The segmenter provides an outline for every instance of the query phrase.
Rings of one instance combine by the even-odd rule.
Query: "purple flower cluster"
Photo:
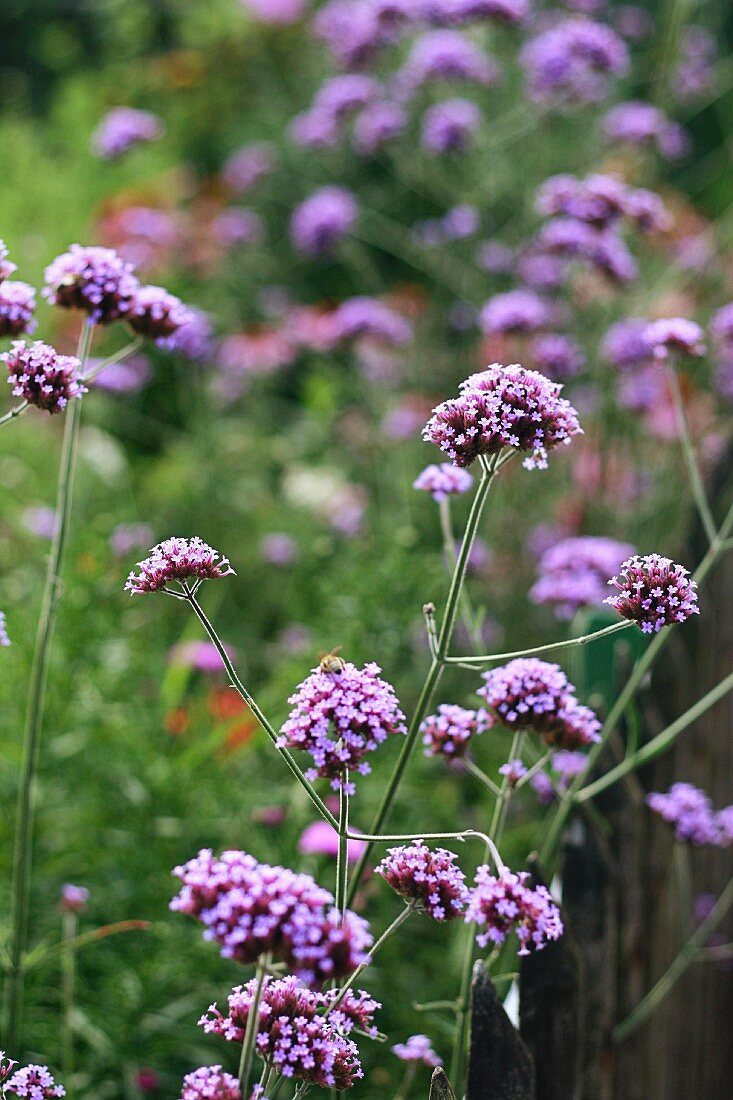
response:
[[[207,359],[213,352],[213,336],[211,318],[203,311],[195,308],[187,307],[188,318],[167,341],[168,350],[172,351],[192,361],[201,361]]]
[[[458,204],[447,211],[442,217],[430,218],[416,223],[412,228],[412,235],[416,243],[422,247],[435,247],[453,240],[461,240],[472,236],[478,231],[480,220],[479,212],[476,207],[470,204]]]
[[[47,411],[51,414],[61,413],[71,399],[79,398],[87,391],[81,380],[79,360],[73,356],[61,355],[51,346],[39,341],[29,344],[23,341],[14,341],[9,351],[0,356],[8,371],[8,383],[13,386],[13,393],[39,408]]]
[[[357,204],[352,194],[344,188],[333,186],[326,186],[316,191],[293,211],[291,222],[291,234],[293,242],[298,250],[312,256],[327,256],[332,252],[337,244],[351,229],[356,221],[358,214]]]
[[[535,259],[543,258],[581,262],[593,267],[616,283],[622,284],[632,281],[638,274],[637,264],[620,235],[613,228],[604,228],[569,217],[558,217],[550,220],[542,228],[536,239]]]
[[[224,182],[231,191],[240,194],[249,190],[272,171],[274,162],[273,151],[269,144],[262,142],[247,145],[235,151],[225,162],[221,175]]]
[[[173,871],[184,885],[171,903],[170,909],[193,916],[205,926],[204,938],[219,943],[223,956],[244,964],[254,963],[264,952],[270,952],[275,960],[284,962],[307,984],[318,984],[326,980],[346,976],[367,959],[372,940],[366,922],[348,910],[342,915],[333,906],[333,897],[308,875],[295,873],[287,868],[260,863],[247,853],[235,850],[226,851],[217,859],[210,850],[202,850],[196,857]]]
[[[241,1090],[237,1079],[230,1074],[224,1071],[220,1065],[201,1067],[186,1075],[183,1080],[180,1100],[242,1100]]]
[[[449,463],[429,464],[418,476],[413,484],[413,488],[431,493],[435,502],[441,502],[450,496],[464,493],[470,490],[473,483],[473,479],[470,473]]]
[[[59,907],[62,911],[71,912],[79,914],[86,910],[90,895],[87,888],[69,883],[63,885],[59,902]]]
[[[533,291],[525,288],[519,288],[514,290],[495,295],[486,302],[481,310],[480,319],[481,328],[486,334],[509,333],[531,333],[544,328],[552,323],[553,313],[551,305]]]
[[[492,717],[484,710],[469,710],[453,704],[440,704],[437,714],[430,716],[423,721],[420,728],[426,756],[443,756],[449,760],[458,758],[464,755],[472,738],[484,732],[494,724]]]
[[[585,364],[585,357],[578,343],[570,337],[563,334],[545,333],[535,337],[530,344],[529,353],[536,369],[554,381],[559,381],[577,374]]]
[[[92,149],[100,158],[109,160],[118,158],[139,144],[156,140],[164,135],[164,127],[160,118],[150,112],[122,106],[110,111],[102,120],[92,136]]]
[[[168,583],[193,581],[196,588],[202,580],[220,578],[234,573],[227,558],[220,558],[219,553],[196,536],[189,539],[181,537],[172,537],[153,547],[148,557],[137,563],[141,573],[130,572],[124,589],[134,593],[145,593],[162,591]]]
[[[399,137],[403,132],[407,124],[407,116],[403,107],[391,101],[383,100],[368,105],[360,112],[354,123],[353,132],[354,148],[359,155],[372,155],[385,145]]]
[[[540,33],[526,44],[520,55],[520,61],[525,71],[530,95],[538,102],[565,100],[583,102],[599,102],[607,95],[609,77],[624,75],[628,68],[629,58],[628,50],[622,38],[610,27],[588,19],[570,18]]]
[[[705,792],[686,782],[678,782],[673,784],[666,793],[650,793],[646,800],[649,807],[660,815],[664,821],[674,826],[676,839],[682,842],[689,842],[695,845],[713,845],[727,847],[733,840],[733,807],[729,807],[717,812],[713,809],[711,801]]]
[[[467,99],[455,98],[434,105],[424,113],[422,127],[422,144],[433,155],[462,152],[467,149],[481,122],[481,115],[477,105]]]
[[[642,318],[627,318],[610,326],[603,337],[600,350],[604,359],[620,370],[632,370],[654,363],[654,350],[648,336],[649,321]]]
[[[324,997],[303,987],[296,978],[289,976],[279,980],[265,979],[258,1011],[255,1044],[256,1051],[263,1059],[267,1059],[282,1076],[341,1091],[352,1087],[357,1079],[363,1076],[355,1043],[339,1032],[329,1018],[323,1015]],[[228,1041],[242,1043],[255,996],[256,980],[234,988],[228,998],[228,1011],[225,1017],[213,1004],[199,1022],[207,1033],[219,1034]]]
[[[603,119],[603,130],[608,139],[639,147],[655,147],[662,156],[669,159],[677,159],[683,157],[689,149],[689,140],[683,128],[677,124],[669,121],[665,114],[657,107],[650,103],[639,101],[630,101],[618,105],[610,110]]]
[[[6,616],[4,612],[0,610],[0,647],[7,647],[11,645],[11,642],[7,632],[6,621]]]
[[[623,563],[618,574],[607,582],[618,590],[604,601],[614,608],[622,617],[637,622],[644,633],[656,633],[663,627],[687,620],[691,615],[699,613],[696,581],[689,580],[689,571],[668,558],[655,554],[642,557],[633,556]]]
[[[595,173],[581,179],[566,173],[550,177],[539,188],[536,199],[536,210],[544,216],[562,215],[601,228],[607,228],[618,223],[621,218],[626,217],[646,233],[670,228],[670,219],[660,197],[654,192],[641,188],[631,187],[615,176]]]
[[[418,905],[421,910],[433,920],[443,922],[456,918],[465,907],[467,896],[464,874],[456,864],[457,855],[443,848],[432,850],[421,840],[416,840],[413,844],[389,849],[388,854],[375,869],[375,873],[381,876],[397,894]]]
[[[137,334],[154,340],[162,346],[169,347],[171,339],[180,328],[189,321],[189,312],[179,299],[161,287],[150,285],[136,289],[126,321]]]
[[[494,363],[484,371],[470,377],[462,384],[460,395],[437,406],[423,433],[424,439],[435,444],[448,454],[456,466],[467,467],[480,455],[493,456],[508,448],[529,454],[523,465],[529,469],[546,467],[548,451],[561,444],[568,444],[573,436],[581,432],[575,408],[559,394],[562,387],[536,372],[529,371],[518,365],[503,366]]]
[[[391,1048],[393,1053],[401,1060],[409,1063],[422,1064],[434,1068],[442,1065],[442,1061],[433,1049],[429,1038],[422,1034],[416,1034],[409,1037],[404,1044],[396,1044]]]
[[[536,658],[528,657],[514,659],[504,666],[498,667],[483,674],[484,685],[477,693],[485,699],[488,707],[501,723],[510,729],[531,730],[543,738],[547,744],[573,750],[598,740],[599,722],[592,710],[576,701],[575,689],[559,666]]]
[[[68,252],[61,254],[46,268],[45,275],[46,286],[42,295],[53,304],[66,309],[80,309],[88,314],[90,324],[108,324],[120,319],[126,319],[131,310],[138,287],[138,282],[133,273],[132,265],[123,261],[114,250],[92,246],[88,248],[74,243]]]
[[[447,29],[428,31],[415,41],[403,68],[397,78],[406,88],[413,90],[426,82],[439,81],[475,82],[485,85],[493,84],[499,79],[500,70],[496,61],[481,51],[478,45],[459,31]]]
[[[696,323],[684,318],[670,318],[650,322],[646,330],[645,336],[651,346],[654,357],[658,360],[665,361],[672,352],[694,357],[702,357],[706,352],[705,337],[702,328]]]
[[[513,759],[500,766],[499,773],[503,776],[510,787],[514,787],[527,773],[527,769],[521,759]]]
[[[282,727],[278,744],[283,747],[308,751],[313,758],[314,766],[307,774],[309,778],[330,778],[333,789],[340,789],[345,771],[369,774],[370,768],[365,759],[366,754],[375,750],[389,735],[406,733],[405,720],[391,685],[379,677],[380,669],[376,663],[367,663],[361,671],[353,664],[337,660],[337,667],[331,668],[326,661],[312,671],[289,699],[292,710],[289,717]]]
[[[716,42],[710,31],[700,25],[690,25],[683,28],[679,37],[679,55],[677,63],[670,77],[669,86],[678,100],[683,102],[694,99],[707,92],[715,83]]]
[[[581,607],[602,605],[605,600],[609,577],[614,576],[624,561],[634,553],[634,547],[605,537],[584,536],[562,539],[543,554],[538,567],[538,579],[530,591],[529,596],[535,603],[552,605],[559,619],[571,619]]]
[[[3,1084],[3,1096],[10,1094],[30,1100],[51,1100],[51,1098],[62,1097],[66,1095],[64,1087],[56,1084],[47,1066],[42,1065],[30,1064],[17,1070]]]
[[[476,871],[476,886],[471,892],[465,921],[475,923],[481,930],[477,936],[477,943],[483,948],[502,945],[509,935],[515,932],[520,942],[520,955],[529,955],[531,946],[540,951],[551,941],[559,939],[563,933],[563,925],[559,910],[545,886],[533,888],[527,884],[529,876],[526,872],[514,873],[504,869],[498,876],[493,875],[488,865],[483,865]]]
[[[360,296],[343,301],[334,312],[331,318],[335,340],[350,340],[366,336],[394,346],[400,346],[408,343],[412,335],[411,324],[402,316],[377,299],[366,296]]]
[[[10,277],[16,269],[16,265],[8,259],[8,249],[3,240],[0,240],[0,283]]]
[[[35,292],[34,288],[25,282],[0,280],[0,338],[11,337],[32,333],[37,326],[33,316],[36,305]]]

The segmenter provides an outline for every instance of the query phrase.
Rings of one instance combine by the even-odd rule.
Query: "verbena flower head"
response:
[[[473,479],[470,473],[449,463],[429,464],[418,476],[412,485],[415,489],[428,491],[437,503],[451,496],[464,493],[470,489],[473,483]]]
[[[375,298],[364,296],[344,300],[334,312],[331,319],[335,340],[349,340],[366,336],[394,346],[399,346],[409,342],[412,332],[411,324],[403,317]]]
[[[578,373],[585,364],[586,358],[576,340],[563,334],[546,333],[534,337],[530,345],[530,354],[534,365],[538,371],[554,381],[561,381]]]
[[[402,105],[389,101],[379,101],[368,105],[359,113],[354,123],[353,132],[353,141],[356,152],[361,155],[372,155],[385,145],[399,137],[407,126],[407,115]]]
[[[54,1079],[46,1065],[30,1064],[16,1071],[4,1084],[4,1095],[12,1094],[31,1100],[49,1100],[56,1097],[62,1097],[66,1095],[64,1087],[56,1084]]]
[[[610,110],[604,117],[602,124],[605,135],[609,140],[621,142],[638,147],[655,147],[662,156],[669,159],[677,159],[685,155],[689,149],[690,143],[686,133],[682,127],[668,120],[664,112],[650,103],[639,101],[630,101],[618,105]]]
[[[650,793],[646,800],[649,807],[660,815],[664,821],[674,826],[676,839],[682,842],[689,842],[696,845],[719,844],[721,837],[719,823],[709,798],[703,791],[686,782],[677,782],[671,786],[667,793]]]
[[[416,902],[425,914],[439,922],[449,921],[458,916],[465,906],[467,894],[464,874],[456,864],[457,855],[443,848],[432,850],[421,840],[416,840],[413,844],[389,849],[388,854],[376,868],[375,873],[380,875],[396,893],[412,902]]]
[[[92,147],[94,152],[103,159],[116,159],[137,145],[155,140],[164,134],[165,128],[160,118],[149,112],[124,106],[113,109],[103,118],[92,137]]]
[[[457,30],[440,30],[428,31],[416,40],[399,77],[406,87],[413,89],[426,82],[440,80],[477,82],[486,85],[492,84],[499,78],[500,70],[495,60],[482,52],[476,43]]]
[[[9,278],[18,267],[8,259],[8,249],[3,240],[0,240],[0,282]]]
[[[454,704],[440,704],[437,713],[425,719],[421,725],[420,730],[426,756],[435,756],[442,755],[448,760],[458,758],[464,755],[472,738],[490,728],[494,723],[493,718],[484,710],[469,710]]]
[[[530,95],[539,102],[565,99],[580,102],[598,102],[607,95],[609,77],[622,75],[628,70],[629,54],[623,39],[608,26],[587,19],[570,18],[539,34],[525,45],[520,55],[520,61],[526,74]]]
[[[529,876],[526,872],[514,873],[506,870],[496,877],[487,864],[477,869],[475,887],[471,892],[465,920],[476,924],[480,930],[476,940],[482,948],[502,945],[510,934],[516,933],[520,943],[519,955],[528,955],[531,947],[540,951],[551,941],[558,940],[563,933],[563,925],[559,910],[544,885],[533,888],[528,884]]]
[[[607,582],[618,590],[604,601],[614,608],[622,617],[637,622],[644,633],[656,633],[663,627],[687,620],[690,616],[699,612],[696,582],[689,579],[689,571],[668,558],[655,554],[642,557],[633,556],[623,563],[617,576]]]
[[[628,318],[611,325],[603,337],[600,350],[603,357],[614,366],[621,370],[630,370],[651,364],[654,359],[654,349],[648,336],[649,322],[642,318]]]
[[[326,1012],[326,1018],[331,1026],[342,1034],[347,1035],[356,1029],[374,1038],[377,1034],[377,1028],[374,1022],[374,1015],[383,1006],[365,991],[349,989],[341,999],[335,1010]],[[334,988],[321,994],[323,1004],[327,1007],[340,995],[338,989]]]
[[[624,283],[634,280],[638,273],[637,264],[621,237],[614,229],[599,227],[571,217],[558,217],[544,224],[537,238],[537,247],[551,257],[587,263],[615,282]]]
[[[293,976],[277,980],[265,978],[257,1020],[255,1048],[260,1057],[271,1061],[276,1071],[283,1076],[342,1091],[349,1088],[363,1075],[356,1045],[319,1013],[324,1004],[322,996],[304,989]],[[221,1035],[230,1042],[243,1042],[255,994],[256,980],[234,988],[228,999],[228,1014],[224,1017],[213,1004],[199,1022],[205,1031]]]
[[[43,296],[53,304],[65,309],[79,309],[87,313],[90,324],[108,324],[120,319],[126,319],[131,309],[139,284],[133,273],[132,265],[122,260],[114,250],[106,248],[73,244],[67,252],[60,255],[46,268]]]
[[[0,611],[0,647],[7,647],[11,645],[11,642],[7,632],[6,621],[6,616],[4,612]]]
[[[480,319],[481,328],[486,334],[505,333],[530,333],[546,327],[552,323],[553,317],[552,309],[548,302],[531,290],[521,288],[495,295],[485,303],[481,310]]]
[[[352,194],[344,188],[333,186],[326,186],[315,192],[294,210],[291,221],[291,236],[296,247],[301,251],[312,256],[321,256],[330,254],[338,243],[352,228],[358,216],[358,207]]]
[[[706,351],[704,332],[698,324],[684,318],[673,318],[654,321],[648,325],[645,335],[651,346],[655,357],[660,360],[668,360],[670,352],[676,352],[695,357],[703,356]]]
[[[631,187],[618,177],[594,172],[583,179],[567,174],[554,175],[545,180],[538,190],[535,204],[539,214],[555,216],[563,215],[602,229],[615,225],[622,217],[627,217],[645,231],[655,231],[670,228],[670,220],[660,196],[646,189]]]
[[[190,318],[189,311],[176,296],[169,293],[162,287],[150,285],[140,287],[136,290],[126,321],[136,333],[154,340],[162,346],[169,346],[168,341]]]
[[[433,1049],[429,1038],[421,1033],[408,1037],[405,1043],[392,1046],[392,1052],[402,1061],[418,1064],[423,1064],[433,1068],[443,1065],[442,1061]]]
[[[484,685],[477,693],[485,699],[489,709],[503,725],[510,729],[534,731],[549,744],[561,748],[574,749],[597,740],[600,724],[592,710],[578,703],[574,687],[570,684],[560,666],[532,657],[515,659],[483,674]]]
[[[272,147],[263,141],[246,145],[232,153],[225,163],[221,173],[224,182],[233,192],[242,193],[251,189],[262,179],[270,173],[274,165],[274,155]]]
[[[36,305],[35,289],[28,284],[20,281],[1,281],[0,286],[0,338],[32,333],[37,326],[33,316]]]
[[[551,605],[559,619],[571,619],[581,607],[600,606],[605,602],[608,580],[635,551],[631,545],[607,538],[592,536],[583,536],[562,539],[546,551],[541,557],[538,568],[538,579],[528,594],[535,603]]]
[[[199,309],[187,307],[187,319],[168,340],[166,345],[167,349],[193,361],[202,361],[208,358],[213,352],[213,332],[211,319],[208,314]]]
[[[364,757],[376,749],[389,735],[406,733],[405,720],[391,685],[379,677],[380,667],[374,663],[367,663],[362,670],[337,658],[332,667],[326,660],[312,671],[289,700],[292,710],[289,717],[282,727],[278,744],[289,749],[303,749],[311,754],[315,766],[307,773],[309,778],[329,778],[334,789],[341,787],[344,772],[366,774],[371,770]]]
[[[230,1074],[224,1071],[220,1065],[199,1067],[184,1077],[182,1085],[180,1100],[242,1100],[241,1090],[237,1079]]]
[[[23,341],[14,341],[9,351],[0,356],[8,370],[8,382],[13,388],[13,394],[52,414],[61,413],[71,399],[79,398],[87,391],[82,382],[80,373],[81,363],[75,356],[61,355],[51,346],[39,341],[30,344]]]
[[[510,787],[515,786],[523,776],[527,774],[527,769],[521,759],[513,759],[500,766],[499,772],[506,780]]]
[[[86,910],[90,895],[89,889],[68,883],[63,885],[59,902],[59,907],[62,911],[78,913],[82,913]]]
[[[202,850],[196,857],[172,872],[183,882],[182,890],[171,902],[171,909],[191,915],[205,925],[204,938],[219,944],[223,956],[244,964],[254,963],[263,952],[270,952],[275,960],[284,962],[309,984],[347,975],[368,958],[367,953],[372,941],[366,922],[347,910],[343,916],[333,908],[333,897],[308,875],[295,873],[287,868],[260,863],[247,853],[235,850],[224,851],[219,859],[209,850]]]
[[[198,537],[188,538],[172,537],[153,547],[148,557],[137,563],[141,573],[130,572],[124,589],[134,593],[141,593],[162,591],[169,583],[176,582],[180,584],[191,581],[196,586],[203,580],[220,578],[234,573],[227,558],[220,558],[220,554]]]
[[[481,122],[481,114],[475,103],[464,99],[456,98],[433,105],[424,113],[422,127],[422,144],[433,155],[461,152],[467,149]]]
[[[523,463],[527,469],[546,468],[548,451],[561,444],[568,444],[572,436],[581,432],[575,408],[559,394],[562,387],[536,372],[529,371],[518,365],[503,366],[495,363],[483,372],[472,376],[463,383],[459,397],[442,403],[436,408],[423,433],[423,438],[438,445],[458,467],[468,467],[479,455],[494,456],[507,448],[529,454]]]

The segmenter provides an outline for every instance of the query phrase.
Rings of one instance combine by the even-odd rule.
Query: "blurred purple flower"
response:
[[[35,289],[30,285],[20,281],[0,281],[0,338],[13,337],[25,334],[32,334],[38,325],[33,316],[36,306]]]
[[[288,534],[281,532],[271,532],[262,537],[259,546],[260,553],[264,560],[270,564],[279,567],[287,567],[296,563],[300,556],[300,549],[298,543]]]
[[[481,122],[481,114],[475,103],[464,99],[456,98],[433,105],[424,113],[422,127],[422,144],[433,155],[466,151]]]
[[[390,1050],[401,1060],[409,1063],[422,1064],[432,1068],[443,1065],[442,1061],[432,1048],[430,1040],[426,1035],[416,1034],[409,1037],[404,1044],[396,1044]]]
[[[291,220],[291,236],[297,249],[312,256],[325,256],[330,254],[338,242],[350,231],[357,219],[358,209],[355,199],[350,192],[340,187],[328,186],[315,191],[311,196],[294,209]]]
[[[244,193],[252,188],[272,171],[274,166],[274,148],[267,142],[256,142],[242,147],[231,154],[224,164],[221,174],[223,181],[230,190],[238,194]]]
[[[301,853],[312,855],[323,855],[336,858],[339,850],[339,835],[326,820],[318,820],[313,822],[304,829],[298,841],[298,848]],[[357,863],[367,846],[366,842],[358,840],[349,840],[347,844],[347,854],[348,862]]]
[[[165,129],[161,119],[152,113],[124,106],[120,106],[108,112],[92,135],[92,150],[103,159],[116,159],[137,145],[156,140],[164,135]]]

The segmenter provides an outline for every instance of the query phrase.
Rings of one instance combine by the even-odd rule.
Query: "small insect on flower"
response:
[[[331,652],[319,652],[319,667],[322,672],[337,674],[343,672],[346,666],[344,659],[338,656],[338,652],[342,647],[337,645]]]

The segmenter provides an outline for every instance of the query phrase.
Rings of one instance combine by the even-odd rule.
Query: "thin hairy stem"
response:
[[[348,781],[345,769],[341,779],[341,784],[339,796],[338,846],[336,876],[336,886],[335,899],[336,907],[343,917],[346,907],[346,902],[348,883],[348,830],[349,808]]]
[[[228,654],[215,629],[197,601],[193,590],[187,588],[185,596],[218,652],[227,673],[230,683],[247,705],[277,749],[278,752],[295,778],[307,793],[309,798],[320,814],[337,830],[338,822],[302,772],[290,752],[286,749],[278,746],[278,734],[241,681]]]
[[[629,620],[622,620],[594,632],[569,639],[545,644],[539,646],[503,653],[475,656],[456,656],[447,658],[447,662],[453,664],[459,664],[463,667],[478,669],[484,665],[507,661],[515,658],[529,656],[539,653],[585,645],[604,637],[626,629],[635,624]]]
[[[357,967],[341,987],[336,998],[321,1010],[322,1015],[329,1014],[335,1011],[343,1000],[346,994],[372,962],[374,957],[385,943],[416,910],[416,906],[409,902],[401,911],[397,918],[388,926],[372,947],[368,959]]]
[[[241,1091],[243,1099],[249,1097],[249,1082],[255,1051],[256,1036],[259,1019],[259,1010],[266,974],[269,964],[269,959],[267,955],[262,955],[258,960],[256,972],[254,994],[249,1009],[238,1074]]]
[[[10,422],[25,412],[29,406],[29,402],[24,400],[10,410],[0,418],[0,426]]]
[[[20,1056],[24,981],[24,955],[27,947],[36,782],[39,762],[49,661],[58,604],[62,588],[61,573],[69,528],[81,417],[82,401],[74,398],[66,408],[62,450],[57,486],[54,529],[47,567],[31,667],[25,725],[23,735],[10,894],[10,923],[9,968],[5,989],[6,1032],[4,1037],[7,1048]],[[83,324],[76,353],[83,366],[88,356],[93,333],[91,325]]]
[[[616,1042],[622,1042],[627,1038],[655,1011],[700,952],[705,942],[725,917],[733,905],[733,877],[718,899],[708,916],[688,939],[665,973],[635,1008],[613,1031],[613,1037]]]
[[[497,799],[500,794],[500,787],[495,783],[468,757],[464,757],[461,762],[468,772],[475,778]]]
[[[682,450],[692,494],[701,522],[709,543],[713,543],[717,536],[717,528],[707,496],[688,426],[679,379],[675,368],[670,364],[667,373],[674,408],[677,431]]]
[[[141,348],[144,342],[143,337],[138,336],[120,350],[97,365],[86,374],[83,378],[85,385],[96,379],[103,371],[112,366],[119,364],[132,355]]]
[[[69,1082],[74,1071],[74,1049],[73,1022],[76,976],[76,952],[71,945],[78,936],[78,917],[75,911],[64,911],[62,919],[62,943],[68,948],[62,952],[61,960],[62,1011],[61,1028],[61,1064],[65,1079]]]
[[[491,465],[481,459],[482,475],[470,511],[460,549],[456,560],[444,614],[435,642],[433,657],[424,682],[397,763],[388,783],[370,830],[371,835],[378,836],[390,811],[419,735],[420,726],[428,711],[432,698],[445,666],[448,650],[452,636],[469,558],[485,504],[499,461]],[[373,842],[370,841],[361,856],[354,873],[349,899],[350,904],[369,859]]]

